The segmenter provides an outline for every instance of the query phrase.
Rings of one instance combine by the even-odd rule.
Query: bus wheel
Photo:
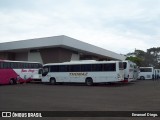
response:
[[[86,81],[85,82],[87,86],[89,86],[93,85],[93,81],[92,78],[86,78]]]
[[[50,83],[51,85],[55,85],[56,83],[56,79],[54,78],[50,78]]]
[[[143,76],[140,77],[141,80],[145,80],[145,77]]]
[[[15,83],[14,79],[10,79],[10,83],[11,85],[15,84]]]

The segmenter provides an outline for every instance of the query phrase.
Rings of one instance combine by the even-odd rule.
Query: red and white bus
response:
[[[35,76],[33,75],[38,74],[39,69],[42,68],[42,64],[38,63],[39,62],[34,62],[20,61],[16,61],[4,60],[0,60],[0,84],[13,84],[26,82],[30,82],[32,80],[32,76]]]

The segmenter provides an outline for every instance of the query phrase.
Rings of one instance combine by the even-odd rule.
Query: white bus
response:
[[[159,79],[160,77],[160,69],[154,69],[154,77],[155,79]]]
[[[133,79],[136,80],[137,80],[140,72],[139,68],[134,62],[134,74]]]
[[[152,67],[141,67],[139,68],[140,72],[138,78],[139,79],[141,80],[152,79],[154,78],[154,68]]]
[[[86,83],[86,85],[91,85],[94,83],[99,83],[114,82],[123,81],[124,79],[124,75],[123,62],[117,61],[76,61],[74,62],[55,63],[47,64],[46,63],[43,67],[42,82],[48,82],[52,84],[54,84],[57,82],[67,82],[82,83]]]
[[[134,63],[130,61],[126,60],[127,61],[123,61],[124,69],[124,82],[129,82],[134,80],[134,69],[135,63]]]

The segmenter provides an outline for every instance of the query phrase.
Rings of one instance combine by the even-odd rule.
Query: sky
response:
[[[126,54],[132,52],[136,49],[145,50],[154,47],[160,47],[160,0],[0,0],[0,43],[5,42],[15,41],[29,39],[62,35],[64,35],[92,44],[111,51],[121,54]]]

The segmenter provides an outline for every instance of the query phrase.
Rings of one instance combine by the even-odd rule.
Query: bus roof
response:
[[[6,60],[1,60],[0,58],[0,62],[13,62],[26,63],[38,63],[42,64],[40,62],[36,62],[26,61],[18,61]]]
[[[125,60],[122,62],[126,62],[133,63],[133,64],[135,63],[129,60]]]
[[[100,63],[98,64],[103,63],[112,63],[121,62],[119,61],[102,61],[88,60],[83,60],[81,61],[73,61],[69,62],[57,63],[51,63],[45,64],[42,66],[56,65],[70,65],[83,64],[95,64]]]
[[[141,68],[154,68],[152,67],[138,67]]]

